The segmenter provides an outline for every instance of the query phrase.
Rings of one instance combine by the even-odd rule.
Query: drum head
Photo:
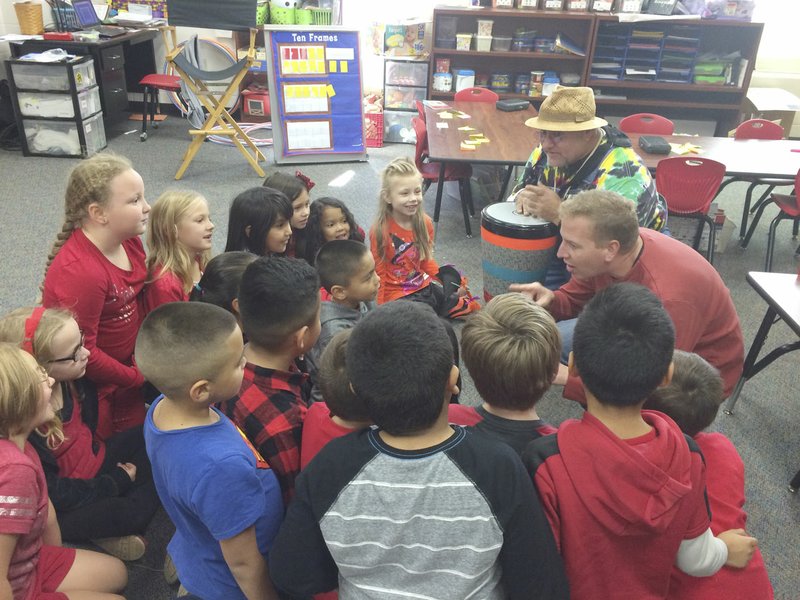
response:
[[[537,239],[555,236],[558,230],[555,225],[543,219],[537,217],[524,215],[516,211],[515,202],[500,202],[486,206],[483,210],[481,217],[481,225],[490,232],[503,236],[526,239]]]

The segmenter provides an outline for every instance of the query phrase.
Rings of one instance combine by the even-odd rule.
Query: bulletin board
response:
[[[360,50],[359,32],[339,27],[301,26],[270,26],[265,27],[268,83],[272,110],[273,146],[276,163],[335,162],[366,160],[363,123]]]

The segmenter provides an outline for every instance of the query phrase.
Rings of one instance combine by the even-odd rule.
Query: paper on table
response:
[[[441,121],[436,123],[437,128],[441,129],[448,128],[449,128],[449,124],[446,122]]]

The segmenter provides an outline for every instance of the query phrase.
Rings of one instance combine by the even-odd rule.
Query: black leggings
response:
[[[84,542],[95,538],[118,537],[143,533],[160,505],[152,475],[150,464],[146,453],[142,427],[138,426],[113,436],[106,442],[106,454],[98,475],[107,473],[116,468],[118,463],[132,462],[137,468],[136,479],[132,488],[121,496],[104,498],[72,510],[58,512],[57,516],[64,542]]]

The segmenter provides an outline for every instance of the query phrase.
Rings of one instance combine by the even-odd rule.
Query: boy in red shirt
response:
[[[569,365],[571,375],[581,375],[588,406],[582,419],[564,422],[556,435],[534,440],[522,455],[535,483],[564,560],[573,600],[620,598],[651,600],[667,598],[672,564],[693,576],[711,576],[725,564],[744,568],[752,555],[757,541],[736,529],[713,537],[706,500],[704,464],[697,445],[687,440],[672,420],[658,412],[641,410],[645,400],[659,385],[670,383],[675,336],[673,324],[658,298],[645,287],[624,282],[604,288],[587,304],[577,322]]]
[[[645,408],[663,412],[673,419],[685,434],[693,439],[700,448],[705,459],[707,495],[712,515],[711,528],[715,535],[732,528],[746,528],[747,513],[742,509],[745,503],[743,462],[731,441],[722,433],[702,431],[712,424],[723,401],[723,383],[718,370],[697,354],[676,350],[673,359],[675,367],[671,385],[656,390],[645,404]],[[713,576],[702,578],[691,577],[673,568],[668,598],[676,600],[705,600],[711,598],[724,598],[728,600],[772,600],[773,591],[760,550],[756,548],[752,559],[744,570],[724,567]]]
[[[297,368],[294,361],[314,346],[320,332],[320,318],[319,278],[313,268],[301,259],[265,256],[248,265],[242,278],[238,299],[243,332],[248,342],[245,348],[246,362],[242,384],[238,395],[220,405],[224,413],[236,423],[278,476],[285,504],[294,496],[294,481],[300,470],[300,452],[303,421],[307,412],[310,387],[307,375]]]

